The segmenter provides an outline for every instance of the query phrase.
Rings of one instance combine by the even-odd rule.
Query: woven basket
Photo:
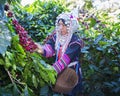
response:
[[[66,68],[65,70],[58,75],[55,85],[53,86],[53,90],[54,92],[63,93],[67,93],[71,91],[75,86],[78,82],[78,77],[75,71],[71,68]]]

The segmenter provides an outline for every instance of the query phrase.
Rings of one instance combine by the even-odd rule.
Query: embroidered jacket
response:
[[[70,42],[67,47],[66,51],[65,52],[61,57],[61,58],[58,57],[58,60],[52,65],[58,74],[72,62],[77,61],[78,61],[77,57],[78,59],[81,52],[81,49],[84,45],[83,41],[75,34],[73,34],[73,35]],[[47,41],[43,47],[44,51],[44,56],[48,58],[53,56],[56,55],[55,45],[56,35],[55,33],[53,36],[52,34],[52,37]],[[59,57],[60,54],[58,54]]]

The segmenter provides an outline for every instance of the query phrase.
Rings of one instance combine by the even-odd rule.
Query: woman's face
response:
[[[67,29],[67,27],[62,20],[59,20],[58,25],[59,29],[61,33],[61,35],[63,35],[68,34]]]

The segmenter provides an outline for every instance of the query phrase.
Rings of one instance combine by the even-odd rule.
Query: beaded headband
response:
[[[67,13],[62,13],[59,15],[58,16],[55,23],[57,29],[59,19],[64,19],[65,21],[65,25],[72,30],[72,32],[78,31],[79,25],[77,18],[71,13],[69,13],[65,12]]]

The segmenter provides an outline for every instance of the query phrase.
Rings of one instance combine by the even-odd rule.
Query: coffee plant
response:
[[[11,2],[9,7],[9,4],[5,5],[5,13],[7,18],[5,21],[0,19],[0,40],[1,38],[0,45],[0,96],[58,96],[63,96],[62,94],[58,94],[54,93],[51,89],[52,86],[55,82],[56,74],[51,65],[53,62],[54,58],[47,60],[39,54],[34,52],[34,50],[36,47],[34,43],[35,42],[43,43],[43,41],[54,29],[54,24],[56,16],[61,13],[68,10],[64,4],[64,1],[58,0],[57,2],[53,0],[49,1],[44,1],[36,0],[33,4],[25,6],[26,7],[21,6],[18,2]],[[83,95],[86,96],[119,96],[120,92],[120,28],[120,15],[118,15],[118,22],[114,22],[109,18],[108,12],[102,11],[91,10],[91,3],[89,6],[88,1],[86,5],[90,7],[83,9],[79,9],[79,18],[78,18],[80,26],[79,32],[77,34],[85,41],[85,46],[82,50],[80,59],[83,76],[83,88],[84,86]],[[8,0],[9,2],[12,0]]]
[[[41,94],[43,94],[42,87],[46,86],[45,90],[43,91],[47,90],[55,84],[56,79],[56,75],[57,75],[51,64],[46,63],[42,58],[43,57],[39,54],[34,52],[35,48],[36,50],[35,40],[32,40],[35,38],[31,38],[30,34],[28,34],[27,28],[26,28],[21,24],[20,19],[21,18],[17,18],[17,16],[14,11],[10,10],[10,6],[6,4],[4,10],[5,8],[6,17],[7,17],[6,21],[2,20],[1,21],[0,30],[1,28],[1,33],[0,37],[2,40],[1,44],[0,42],[1,47],[0,52],[0,77],[0,94],[1,96],[5,95],[14,96],[37,96]]]
[[[80,58],[82,66],[83,74],[83,78],[84,94],[90,96],[120,96],[117,94],[120,94],[120,59],[120,35],[119,26],[120,28],[119,22],[120,22],[118,18],[118,22],[112,22],[108,19],[110,18],[107,14],[106,12],[96,12],[96,14],[92,14],[89,12],[85,10],[80,10],[80,17],[79,19],[81,27],[80,34],[81,35],[85,42],[85,47],[82,49],[83,57]]]

